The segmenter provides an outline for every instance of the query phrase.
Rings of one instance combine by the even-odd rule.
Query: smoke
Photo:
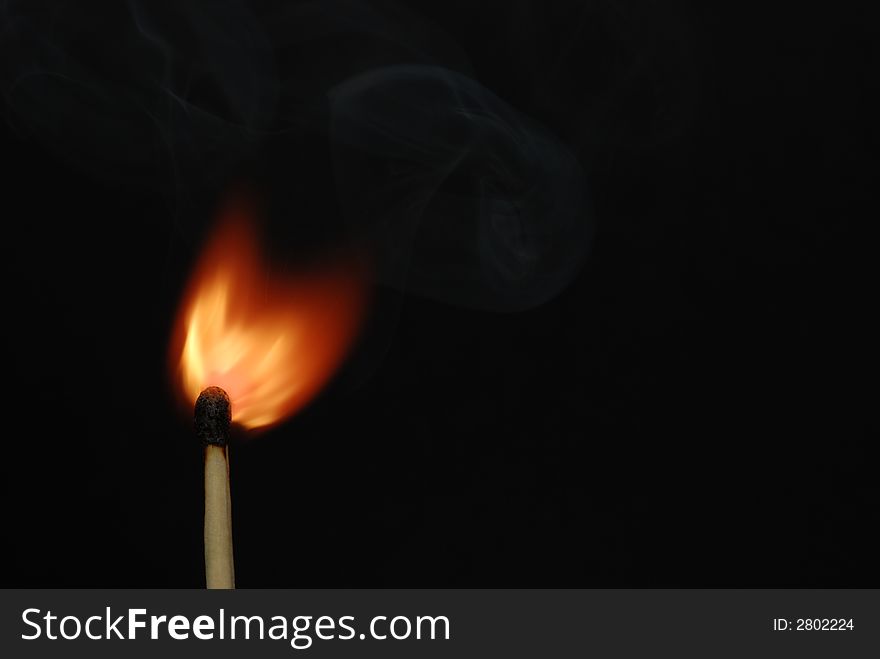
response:
[[[463,52],[438,27],[392,4],[336,1],[279,3],[279,8],[233,0],[163,4],[143,2],[109,3],[88,14],[74,3],[37,3],[9,0],[1,7],[0,83],[13,128],[97,178],[151,186],[178,205],[196,191],[220,191],[243,162],[259,161],[265,152],[288,148],[294,162],[296,140],[319,136],[328,152],[341,219],[353,238],[372,247],[382,283],[453,304],[502,311],[522,310],[549,300],[569,282],[589,251],[593,227],[587,177],[574,155],[556,136],[478,82]]]
[[[445,301],[498,310],[516,310],[539,304],[557,292],[570,279],[589,246],[591,226],[584,173],[570,152],[555,138],[472,79],[447,69],[422,66],[393,66],[373,70],[344,82],[330,91],[331,141],[343,208],[357,226],[367,227],[375,240],[385,279]]]
[[[38,6],[25,0],[11,0],[4,5],[0,82],[16,128],[42,142],[47,148],[95,176],[106,180],[133,181],[161,188],[200,186],[255,148],[274,111],[277,88],[270,47],[254,17],[236,1],[222,0],[198,12],[195,4],[119,3],[103,3],[89,13],[75,3],[49,3]]]

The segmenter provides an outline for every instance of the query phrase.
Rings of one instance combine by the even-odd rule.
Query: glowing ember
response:
[[[221,386],[230,396],[234,421],[251,430],[273,425],[299,410],[315,396],[341,362],[356,335],[364,308],[365,288],[361,270],[350,261],[282,278],[271,278],[261,260],[249,209],[239,202],[225,209],[218,229],[199,262],[179,311],[171,351],[176,383],[190,406],[206,386]]]

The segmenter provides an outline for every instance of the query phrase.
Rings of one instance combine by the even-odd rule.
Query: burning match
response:
[[[228,444],[231,423],[252,434],[282,422],[310,402],[331,378],[356,337],[365,306],[365,276],[358,260],[339,258],[326,261],[320,266],[279,277],[265,266],[255,234],[252,208],[239,200],[224,207],[217,232],[207,246],[182,302],[170,348],[171,371],[181,398],[194,413],[195,432],[204,445],[204,484],[205,488],[204,547],[207,588],[234,588],[234,574]]]
[[[234,570],[228,454],[228,440],[231,421],[231,408],[228,394],[219,387],[211,386],[202,391],[195,404],[194,423],[196,434],[204,444],[205,511],[204,518],[204,539],[206,583],[208,589],[234,589]]]

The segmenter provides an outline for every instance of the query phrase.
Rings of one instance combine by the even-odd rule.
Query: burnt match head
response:
[[[228,441],[231,422],[231,406],[229,397],[223,389],[215,386],[211,386],[202,391],[195,404],[194,413],[194,425],[197,436],[206,444],[225,446]]]

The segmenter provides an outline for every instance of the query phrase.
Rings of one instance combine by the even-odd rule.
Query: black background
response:
[[[369,330],[342,375],[315,404],[291,421],[232,450],[237,585],[242,587],[417,586],[877,586],[880,516],[876,406],[875,240],[877,162],[877,16],[835,8],[749,9],[740,3],[542,2],[411,2],[410,9],[438,25],[465,52],[480,83],[554,132],[578,157],[591,183],[597,230],[590,257],[563,293],[536,308],[511,314],[465,309],[379,287]],[[2,157],[4,434],[2,528],[7,559],[0,582],[7,586],[202,587],[201,450],[173,403],[166,370],[167,340],[178,298],[211,219],[218,189],[205,186],[174,207],[148,187],[92,175],[27,132],[6,108]],[[299,142],[295,159],[267,147],[246,168],[270,192],[279,168],[286,167],[305,213],[332,221],[336,210],[325,144],[318,138]],[[283,244],[284,228],[269,222]]]

